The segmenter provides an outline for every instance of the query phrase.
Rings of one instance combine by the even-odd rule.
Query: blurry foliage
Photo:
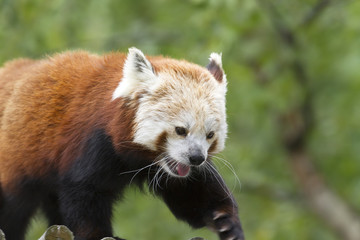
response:
[[[26,57],[39,58],[55,52],[76,49],[84,49],[94,52],[125,51],[132,46],[136,46],[148,54],[161,54],[189,60],[205,66],[210,52],[222,52],[224,65],[229,80],[228,105],[229,137],[226,150],[218,156],[230,161],[241,181],[241,187],[236,182],[233,173],[219,161],[215,161],[239,201],[241,216],[247,239],[308,240],[337,239],[307,207],[293,179],[279,136],[279,114],[296,107],[304,97],[288,65],[295,59],[301,60],[311,81],[308,83],[314,97],[315,126],[308,142],[308,149],[318,169],[332,188],[353,206],[354,210],[360,211],[360,106],[360,18],[360,1],[331,1],[330,6],[310,24],[302,24],[317,2],[313,0],[278,0],[272,1],[297,37],[299,48],[295,51],[289,50],[279,38],[266,12],[256,0],[156,0],[148,1],[120,0],[80,0],[76,1],[54,0],[50,1],[34,0],[0,0],[0,64],[15,57]],[[146,195],[130,189],[123,202],[115,207],[114,231],[122,237],[130,239],[188,239],[195,236],[216,239],[208,230],[193,231],[186,224],[176,221],[164,204],[150,195]],[[27,239],[37,239],[47,226],[40,213],[32,223]]]

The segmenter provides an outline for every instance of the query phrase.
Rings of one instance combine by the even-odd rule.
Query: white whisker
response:
[[[155,160],[154,162],[139,169],[138,169],[122,172],[118,175],[130,174],[131,173],[135,173],[132,177],[129,182],[129,184],[130,186],[132,182],[139,173],[145,169],[149,168],[148,172],[148,176],[150,175],[150,171],[151,167],[157,164],[162,161],[163,161],[163,157],[162,159],[161,156],[160,154]],[[161,159],[159,159],[160,157]]]
[[[220,176],[220,175],[217,170],[214,166],[207,162],[206,161],[206,165],[205,165],[212,174],[215,179],[219,184],[224,192],[226,193],[228,198],[232,201],[233,205],[235,205],[234,200],[233,201],[232,195],[230,191],[226,186],[225,182],[223,180]]]
[[[147,165],[144,167],[138,169],[122,172],[118,175],[130,174],[129,173],[137,172],[135,175],[139,172],[147,168],[149,168],[154,165],[161,161],[160,159],[159,161],[151,163],[152,164]]]
[[[241,182],[238,176],[235,171],[235,168],[233,167],[231,163],[223,158],[221,158],[217,156],[211,155],[212,159],[213,159],[222,163],[232,172],[235,177],[235,183],[233,188],[232,191],[234,191],[236,187],[236,184],[239,184],[240,189],[241,187]]]
[[[166,172],[164,169],[165,169],[165,164],[160,164],[160,169],[159,167],[157,171],[151,180],[148,185],[149,185],[149,189],[153,189],[151,190],[155,193],[158,186],[161,190],[162,188],[160,184],[160,181],[163,176]],[[163,162],[165,163],[168,158],[170,157],[165,154],[161,154],[163,155],[160,155],[161,159],[157,162]],[[158,174],[162,173],[161,174],[161,175]]]

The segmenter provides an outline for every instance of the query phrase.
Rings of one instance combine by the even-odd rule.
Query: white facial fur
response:
[[[131,47],[124,68],[124,75],[113,95],[113,99],[123,97],[133,100],[137,93],[142,93],[142,97],[138,101],[138,108],[135,119],[134,142],[142,145],[153,151],[165,152],[167,157],[185,165],[189,165],[189,157],[192,151],[199,151],[207,158],[209,148],[213,145],[212,154],[223,150],[227,131],[225,107],[226,78],[224,73],[221,82],[217,81],[207,69],[198,66],[184,61],[178,61],[170,66],[182,66],[178,69],[165,68],[155,74],[151,64],[140,50]],[[221,69],[221,56],[213,52],[210,57],[210,61],[214,61]],[[184,127],[187,131],[186,136],[180,136],[175,132],[175,127]],[[158,147],[158,138],[165,133],[166,137],[165,145]],[[215,134],[210,140],[206,137],[212,130]],[[174,175],[165,163],[164,168],[172,175]],[[179,70],[184,68],[192,74]],[[197,79],[193,79],[195,75]]]

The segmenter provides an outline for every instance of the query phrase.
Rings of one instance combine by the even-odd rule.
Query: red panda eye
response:
[[[187,134],[187,132],[185,128],[181,127],[175,127],[175,130],[178,135],[182,136],[186,136]]]
[[[210,139],[213,138],[213,137],[215,133],[212,131],[208,133],[206,137],[208,138],[206,139]]]

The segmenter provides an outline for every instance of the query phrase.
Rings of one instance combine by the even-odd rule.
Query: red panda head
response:
[[[147,59],[141,51],[135,48],[130,48],[123,70],[123,77],[113,93],[113,100],[117,98],[124,98],[131,102],[136,101],[137,109],[134,121],[134,134],[133,141],[153,151],[159,152],[159,156],[156,160],[162,169],[172,176],[179,177],[185,177],[189,175],[192,167],[202,167],[210,155],[223,151],[227,130],[226,115],[225,110],[226,76],[222,70],[221,56],[215,53],[211,53],[209,65],[205,68],[189,62],[160,57],[151,57]]]

